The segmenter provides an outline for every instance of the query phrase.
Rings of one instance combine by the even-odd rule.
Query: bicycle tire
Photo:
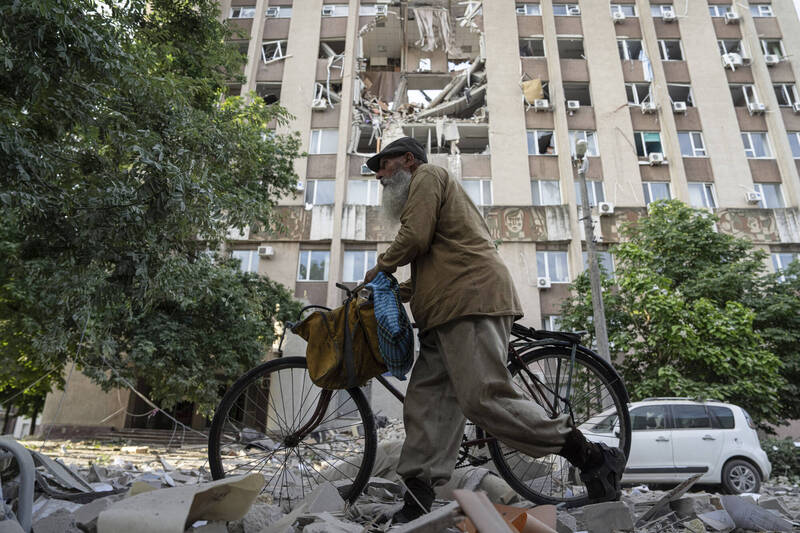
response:
[[[320,483],[334,480],[343,499],[352,503],[364,489],[374,466],[377,444],[375,421],[367,399],[359,388],[335,391],[319,425],[299,439],[297,434],[313,416],[322,390],[312,384],[304,357],[284,357],[267,362],[251,370],[236,381],[225,394],[214,416],[209,433],[208,459],[213,479],[218,480],[226,476],[257,471],[264,475],[266,483],[262,492],[270,495],[275,504],[289,511]]]
[[[627,402],[628,395],[621,378],[594,353],[581,346],[576,351],[575,364],[571,383],[571,404],[576,424],[590,440],[605,442],[611,446],[621,447],[627,459],[630,451],[631,439],[631,428]],[[497,440],[489,442],[489,450],[498,473],[519,494],[532,502],[544,504],[564,504],[568,507],[585,505],[589,500],[585,488],[579,479],[578,470],[561,457],[553,454],[540,458],[534,458],[507,446]],[[564,412],[563,401],[553,401],[555,391],[564,396],[567,388],[566,369],[571,357],[571,346],[565,345],[547,345],[534,347],[520,354],[522,360],[534,374],[550,375],[550,379],[546,381],[550,404],[555,408],[550,410],[546,402],[539,402],[552,417],[556,408]],[[511,361],[508,366],[516,386],[526,397],[531,398],[529,391],[521,385],[520,378],[529,379],[516,362]],[[616,423],[612,418],[617,417],[619,428],[615,431]],[[559,369],[564,369],[564,374],[559,374]]]

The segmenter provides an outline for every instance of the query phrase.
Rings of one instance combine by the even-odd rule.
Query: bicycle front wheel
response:
[[[534,348],[519,355],[537,384],[531,384],[531,376],[513,362],[509,366],[514,385],[524,396],[542,405],[549,416],[554,417],[563,413],[572,414],[576,425],[584,434],[588,440],[605,443],[611,447],[620,447],[628,458],[631,440],[630,419],[626,403],[627,393],[619,376],[603,364],[596,355],[584,348],[577,348],[574,364],[571,364],[571,347],[550,345]],[[561,456],[556,455],[534,458],[494,440],[490,442],[489,449],[499,474],[521,495],[532,502],[547,504],[565,503],[568,507],[579,506],[588,503],[586,488],[580,480],[579,471]]]
[[[266,483],[263,492],[272,497],[273,503],[289,511],[320,483],[334,482],[343,498],[352,503],[362,491],[368,480],[374,464],[377,442],[374,416],[361,389],[326,391],[314,385],[309,376],[305,357],[286,357],[264,363],[241,377],[224,396],[216,412],[210,429],[208,454],[212,477],[216,480],[228,476],[257,472],[263,475]]]

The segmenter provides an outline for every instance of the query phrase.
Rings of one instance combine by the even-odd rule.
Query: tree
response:
[[[236,264],[209,253],[219,247],[230,227],[272,228],[276,223],[271,210],[280,197],[290,193],[297,178],[292,168],[300,146],[297,135],[275,135],[273,126],[287,124],[287,112],[259,99],[223,98],[243,63],[236,46],[225,43],[231,32],[218,19],[214,0],[136,0],[102,3],[91,0],[24,0],[0,5],[0,244],[0,351],[5,364],[21,360],[45,372],[75,360],[83,371],[108,388],[119,383],[119,376],[148,384],[166,406],[191,399],[207,410],[214,405],[220,387],[264,357],[275,335],[275,320],[284,320],[296,307],[288,290],[268,280],[241,273]]]
[[[757,421],[777,423],[781,420],[779,397],[784,381],[780,374],[782,360],[772,352],[754,326],[756,312],[742,302],[759,286],[765,256],[747,241],[714,231],[715,217],[706,212],[692,209],[677,201],[650,203],[648,215],[622,228],[623,242],[613,247],[616,279],[604,280],[604,297],[610,341],[616,352],[623,356],[619,367],[633,398],[653,396],[682,396],[716,398],[743,405]],[[565,329],[588,330],[592,335],[590,287],[585,272],[575,281],[573,295],[562,305],[562,324]]]

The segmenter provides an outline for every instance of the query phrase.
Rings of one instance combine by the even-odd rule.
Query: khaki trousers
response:
[[[571,428],[566,414],[552,420],[539,405],[526,399],[513,385],[506,367],[508,341],[513,320],[511,316],[476,316],[461,318],[426,332],[420,339],[420,352],[411,374],[403,408],[406,435],[397,470],[401,478],[419,477],[435,486],[447,483],[454,469],[465,426],[465,416],[505,444],[534,457],[540,457],[560,451]]]

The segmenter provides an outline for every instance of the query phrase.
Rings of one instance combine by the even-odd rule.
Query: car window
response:
[[[686,429],[711,428],[711,423],[708,414],[704,405],[690,405],[680,404],[672,406],[674,420],[676,429]]]
[[[652,405],[650,406],[642,406],[631,410],[630,414],[632,425],[632,430],[660,430],[667,429],[667,410],[665,405]]]
[[[615,428],[617,421],[618,414],[614,413],[605,417],[591,427],[591,432],[602,433],[611,433]]]
[[[715,427],[722,429],[735,429],[735,424],[734,415],[731,409],[721,406],[708,406],[708,410],[710,411],[712,418],[712,422]]]

